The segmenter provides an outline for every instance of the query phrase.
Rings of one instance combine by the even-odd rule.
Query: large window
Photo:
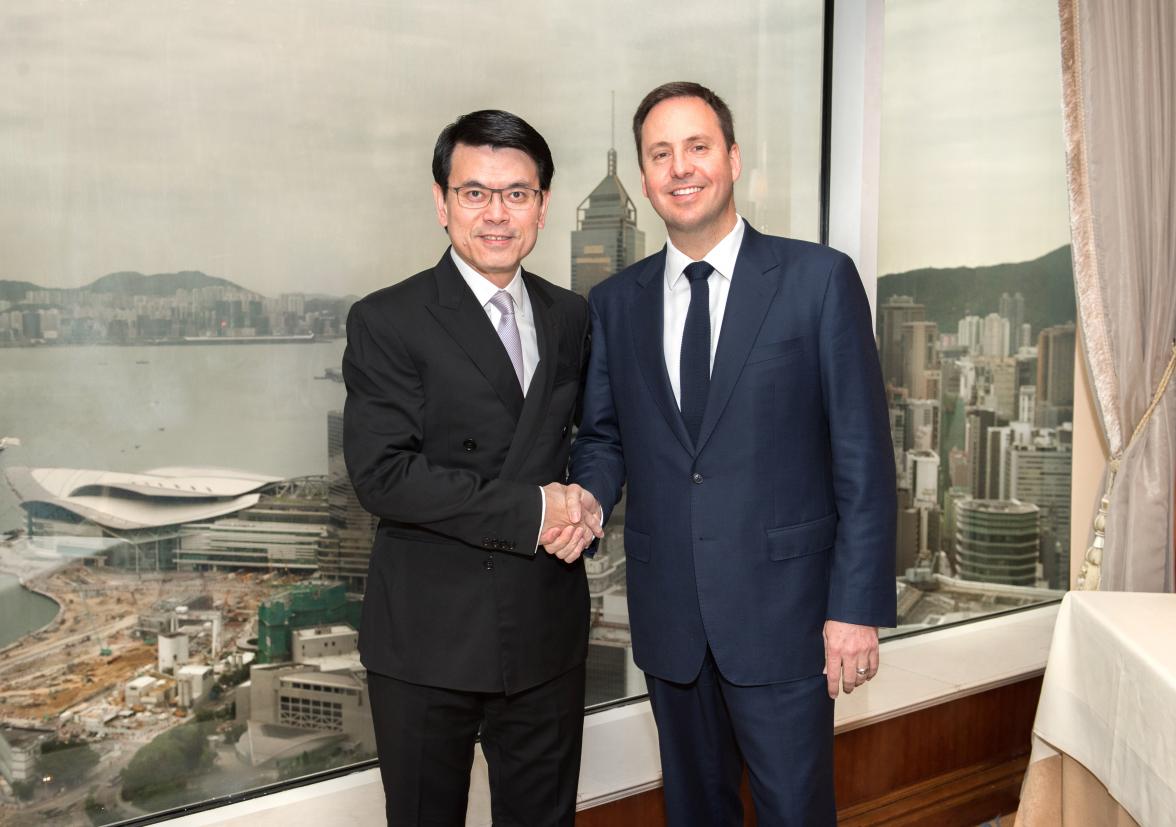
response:
[[[434,264],[446,245],[432,213],[430,163],[435,134],[458,114],[485,106],[516,110],[547,136],[555,155],[554,201],[528,268],[579,291],[663,244],[661,225],[642,197],[628,120],[643,93],[667,79],[698,79],[724,94],[735,111],[745,170],[736,192],[742,214],[764,231],[816,240],[819,208],[822,3],[812,0],[712,4],[523,2],[488,10],[482,4],[298,0],[280,4],[123,0],[98,4],[8,0],[0,15],[0,438],[0,816],[4,824],[105,823],[365,759],[374,754],[364,674],[355,654],[357,613],[374,522],[355,501],[341,462],[341,338],[348,305],[358,296]],[[623,547],[618,523],[590,568],[593,614],[589,699],[596,703],[644,690],[627,648]]]
[[[1047,0],[974,4],[892,0],[885,5],[878,250],[877,334],[889,401],[899,489],[897,575],[901,631],[924,628],[1052,598],[1068,587],[1075,315],[1062,133],[1060,55],[1056,4]]]

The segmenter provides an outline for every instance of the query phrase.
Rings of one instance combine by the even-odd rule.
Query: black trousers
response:
[[[543,827],[574,824],[583,728],[585,672],[583,664],[539,686],[513,694],[468,692],[416,685],[369,671],[367,678],[389,826],[400,827],[462,827],[465,821],[475,741],[479,734],[489,771],[492,815],[495,827]]]
[[[744,761],[747,767],[759,827],[832,827],[837,823],[833,784],[833,702],[828,696],[824,675],[779,684],[741,686],[730,683],[720,674],[709,649],[698,677],[684,685],[646,675],[649,695],[658,731],[668,823],[672,827],[741,827],[744,822],[739,788]]]

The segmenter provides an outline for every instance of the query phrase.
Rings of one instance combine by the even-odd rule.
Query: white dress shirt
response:
[[[523,363],[523,391],[525,395],[534,376],[539,360],[536,326],[530,300],[522,278],[520,266],[509,284],[504,288],[511,296],[515,305],[515,315],[522,345]],[[450,254],[458,270],[483,308],[496,332],[503,313],[489,301],[501,289],[476,271],[450,247]],[[540,485],[541,507],[540,529],[534,545],[538,548],[546,513],[546,500]]]
[[[536,324],[530,300],[522,278],[520,266],[509,284],[504,288],[511,296],[515,306],[515,316],[521,339],[523,362],[523,390],[525,394],[535,374],[539,361]],[[475,270],[450,247],[450,254],[460,273],[485,311],[496,331],[503,314],[489,301],[500,289]]]
[[[694,260],[678,250],[668,238],[664,275],[663,322],[663,343],[665,364],[674,396],[680,407],[680,364],[683,335],[691,297],[690,281],[684,276],[684,269]],[[712,370],[732,277],[744,234],[745,222],[737,214],[735,227],[700,260],[704,260],[715,269],[707,279],[710,314],[710,366]]]

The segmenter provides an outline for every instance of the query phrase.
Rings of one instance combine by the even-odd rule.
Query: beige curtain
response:
[[[1108,473],[1116,467],[1108,502],[1100,572],[1089,566],[1088,580],[1104,590],[1173,591],[1173,485],[1176,472],[1176,379],[1160,392],[1172,359],[1176,325],[1176,0],[1060,0],[1064,106],[1074,266],[1079,316],[1099,416],[1112,458]]]

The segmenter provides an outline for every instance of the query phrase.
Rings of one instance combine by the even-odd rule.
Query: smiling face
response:
[[[533,249],[539,231],[544,225],[548,202],[547,192],[529,207],[521,210],[507,209],[500,196],[493,196],[487,205],[477,208],[467,208],[459,205],[454,187],[476,187],[498,189],[520,187],[539,188],[538,167],[530,156],[518,149],[459,144],[453,148],[448,185],[445,191],[436,183],[433,187],[439,224],[446,229],[455,252],[474,269],[501,288],[510,282],[524,257]]]
[[[727,147],[718,117],[706,102],[697,97],[675,97],[663,101],[650,110],[641,128],[641,165],[642,191],[666,225],[668,234],[677,248],[694,258],[702,257],[735,226],[736,214],[732,187],[742,171],[738,144]]]

